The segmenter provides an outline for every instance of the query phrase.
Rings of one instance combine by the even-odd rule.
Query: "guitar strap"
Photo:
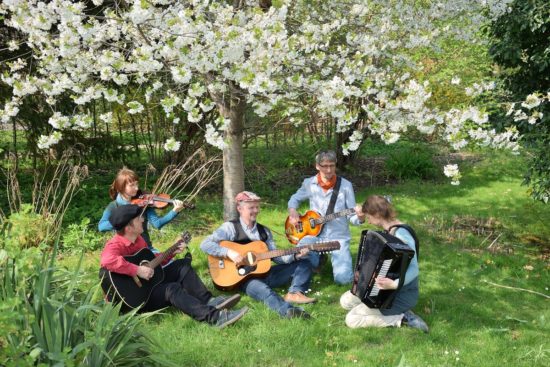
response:
[[[335,205],[338,195],[341,183],[341,178],[342,177],[338,176],[332,194],[325,216],[332,214],[334,211]]]

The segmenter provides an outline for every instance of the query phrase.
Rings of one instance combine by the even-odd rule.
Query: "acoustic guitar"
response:
[[[217,288],[224,290],[228,290],[234,288],[244,281],[251,277],[259,277],[267,275],[271,267],[271,259],[275,257],[299,253],[301,248],[307,248],[313,251],[322,252],[327,252],[340,249],[340,243],[335,241],[313,244],[301,247],[296,247],[289,249],[281,249],[269,251],[266,243],[262,241],[255,241],[244,245],[229,241],[221,241],[220,246],[236,251],[243,257],[243,261],[237,264],[227,258],[222,258],[210,255],[208,257],[209,270],[214,283]]]
[[[186,245],[190,242],[191,236],[188,232],[184,232],[179,240],[167,250],[157,256],[148,248],[144,248],[132,255],[123,257],[129,262],[139,266],[142,265],[148,266],[154,270],[154,274],[149,280],[141,279],[136,276],[132,277],[127,275],[110,271],[104,268],[100,269],[101,286],[107,298],[110,302],[118,303],[122,302],[122,310],[138,308],[147,302],[154,288],[164,280],[164,272],[160,264],[175,252],[174,251],[183,243]]]
[[[299,222],[295,225],[290,224],[290,217],[287,217],[285,224],[285,233],[290,243],[296,244],[304,237],[308,235],[313,236],[318,236],[320,233],[325,223],[340,217],[355,214],[355,208],[350,208],[324,216],[321,216],[318,212],[311,210],[307,211],[304,215],[300,216]]]

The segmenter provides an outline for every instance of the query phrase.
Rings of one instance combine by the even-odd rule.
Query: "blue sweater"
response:
[[[146,220],[144,223],[144,232],[142,236],[146,242],[149,248],[155,252],[159,252],[152,245],[147,228],[147,223],[151,223],[153,227],[160,229],[179,214],[172,210],[163,217],[159,217],[153,208],[148,207],[145,212]],[[109,204],[103,213],[98,225],[98,230],[102,232],[110,231],[114,229],[109,221],[112,209],[118,206],[131,204],[126,200],[119,194],[118,194],[114,202]]]
[[[405,276],[404,284],[400,290],[397,293],[393,301],[391,309],[380,309],[380,312],[384,315],[395,315],[403,313],[408,310],[412,309],[417,303],[419,296],[419,284],[418,280],[419,270],[415,242],[410,233],[405,228],[398,228],[395,232],[395,236],[402,240],[406,244],[416,253],[410,263]]]

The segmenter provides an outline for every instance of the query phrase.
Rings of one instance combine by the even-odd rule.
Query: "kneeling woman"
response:
[[[391,308],[385,309],[378,309],[370,308],[361,302],[361,300],[349,291],[342,295],[340,301],[342,307],[349,311],[346,317],[346,325],[351,328],[370,327],[399,327],[403,324],[428,332],[428,328],[425,322],[411,311],[418,301],[418,278],[419,272],[415,241],[413,236],[407,229],[398,226],[403,223],[397,219],[395,211],[390,203],[383,196],[373,195],[368,197],[361,207],[362,212],[366,214],[368,222],[388,232],[401,240],[413,250],[415,254],[406,272],[404,284],[395,297]],[[400,279],[393,280],[389,278],[380,277],[375,280],[378,287],[385,290],[396,289]]]

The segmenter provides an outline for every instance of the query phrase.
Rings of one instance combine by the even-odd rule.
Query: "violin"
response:
[[[162,193],[157,195],[153,194],[142,194],[131,200],[131,204],[137,205],[141,207],[153,207],[159,209],[164,208],[170,204],[174,204],[174,200],[170,198],[170,195]],[[194,209],[194,204],[184,202],[183,204],[184,208],[190,209]]]

